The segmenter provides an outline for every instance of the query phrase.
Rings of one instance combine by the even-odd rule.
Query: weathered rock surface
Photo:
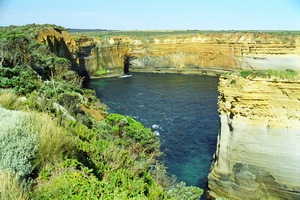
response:
[[[73,70],[77,72],[79,74],[86,77],[86,78],[90,78],[89,77],[90,72],[87,71],[85,62],[87,61],[83,59],[82,60],[79,53],[80,51],[80,47],[74,40],[66,30],[63,30],[51,27],[49,27],[37,33],[35,40],[38,43],[46,44],[55,55],[69,59],[71,61]],[[89,63],[91,68],[93,65],[94,67],[94,63]]]
[[[284,36],[272,35],[264,33],[220,33],[189,35],[172,35],[164,37],[152,37],[136,39],[125,36],[95,37],[92,38],[84,36],[80,37],[72,37],[64,30],[57,30],[54,28],[49,28],[40,32],[36,37],[36,41],[40,43],[47,44],[56,55],[70,59],[75,69],[82,74],[86,73],[91,76],[99,76],[106,74],[123,73],[124,69],[127,68],[134,72],[165,72],[195,74],[218,74],[234,70],[251,69],[255,70],[262,69],[292,69],[300,72],[300,36]]]
[[[232,199],[300,199],[300,86],[300,81],[280,81],[276,82],[264,79],[257,79],[251,80],[235,77],[232,83],[233,78],[220,78],[219,87],[219,107],[221,126],[215,158],[211,168],[211,172],[208,177],[209,195],[215,198],[220,197]]]
[[[184,35],[170,36],[165,38],[135,39],[127,37],[122,37],[112,36],[109,38],[90,38],[90,43],[95,44],[84,47],[80,37],[77,43],[84,48],[90,48],[90,52],[96,52],[90,54],[86,57],[89,62],[94,63],[90,60],[94,60],[98,67],[87,65],[87,69],[96,75],[98,71],[119,72],[124,70],[124,65],[129,65],[130,71],[143,72],[176,72],[181,73],[204,74],[208,73],[215,74],[222,73],[228,71],[246,69],[292,69],[300,71],[300,36],[276,36],[262,33],[252,34],[233,33],[229,34],[223,34],[197,35]],[[85,36],[84,40],[88,40]]]
[[[58,29],[51,27],[49,27],[39,32],[38,33],[35,39],[37,43],[47,44],[45,45],[49,46],[50,50],[58,56],[67,58],[73,62],[75,62],[76,58],[74,54],[77,50],[76,44],[72,37],[71,37],[67,31]]]

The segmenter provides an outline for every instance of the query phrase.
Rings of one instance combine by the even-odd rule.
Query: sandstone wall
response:
[[[300,199],[300,107],[300,81],[280,81],[276,82],[264,79],[258,79],[250,80],[239,77],[233,77],[229,78],[220,78],[219,89],[220,94],[218,103],[221,123],[221,129],[218,138],[218,143],[214,161],[211,168],[211,172],[208,177],[209,194],[213,197],[220,197],[234,199]]]
[[[262,33],[222,33],[190,35],[176,35],[139,38],[137,39],[124,36],[96,37],[71,37],[65,30],[57,30],[53,28],[49,28],[40,32],[36,38],[36,42],[47,44],[56,55],[70,59],[74,67],[77,71],[82,72],[86,71],[87,74],[93,76],[100,76],[104,74],[118,74],[123,73],[125,64],[132,72],[165,72],[195,74],[221,74],[228,71],[247,69],[257,70],[262,69],[293,69],[300,72],[300,36],[279,36]]]
[[[265,69],[293,69],[300,72],[300,38],[295,36],[277,36],[266,34],[252,34],[232,33],[230,34],[190,35],[179,35],[160,38],[135,39],[127,37],[113,37],[98,39],[90,39],[98,49],[98,57],[94,55],[88,56],[87,59],[97,60],[101,70],[107,70],[108,72],[123,71],[126,59],[129,65],[130,71],[153,72],[171,72],[201,74],[218,74],[233,70],[250,69],[254,70]],[[92,67],[87,66],[88,69]]]
[[[41,31],[37,34],[35,39],[37,43],[47,44],[52,52],[58,56],[68,58],[71,62],[75,63],[76,61],[76,52],[78,48],[77,47],[75,42],[72,37],[71,37],[67,31],[58,29],[52,27],[48,27]]]

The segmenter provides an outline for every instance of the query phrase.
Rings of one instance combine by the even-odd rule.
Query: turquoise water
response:
[[[206,185],[206,179],[215,149],[219,127],[219,121],[217,109],[217,98],[218,94],[217,90],[218,78],[192,75],[164,74],[132,73],[133,77],[127,78],[94,79],[88,82],[85,87],[95,89],[98,97],[102,102],[108,105],[110,113],[117,113],[130,116],[141,122],[145,126],[152,129],[158,133],[161,140],[161,150],[166,155],[162,158],[168,168],[168,172],[177,176],[179,181],[185,181],[187,185],[198,186],[204,188]]]

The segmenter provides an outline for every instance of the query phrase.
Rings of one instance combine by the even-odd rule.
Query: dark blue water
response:
[[[88,88],[95,89],[98,97],[102,102],[108,105],[110,113],[117,113],[130,116],[141,122],[145,126],[159,132],[161,141],[161,150],[165,155],[163,158],[170,174],[176,175],[179,181],[184,181],[189,185],[203,187],[204,189],[212,158],[215,150],[219,125],[219,121],[217,109],[217,98],[218,94],[217,90],[218,78],[192,75],[164,74],[132,73],[133,77],[127,78],[96,79],[88,82],[86,86]]]

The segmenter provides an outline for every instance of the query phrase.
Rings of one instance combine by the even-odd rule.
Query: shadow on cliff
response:
[[[59,39],[61,40],[54,39],[54,42],[52,42],[50,38],[47,38],[47,42],[49,47],[51,51],[52,52],[59,57],[67,58],[67,59],[71,61],[71,70],[75,71],[75,72],[86,80],[89,80],[90,78],[90,77],[86,68],[84,57],[83,55],[81,56],[79,52],[77,55],[77,56],[79,60],[79,65],[76,61],[76,59],[75,57],[69,49],[66,44],[63,38]]]

